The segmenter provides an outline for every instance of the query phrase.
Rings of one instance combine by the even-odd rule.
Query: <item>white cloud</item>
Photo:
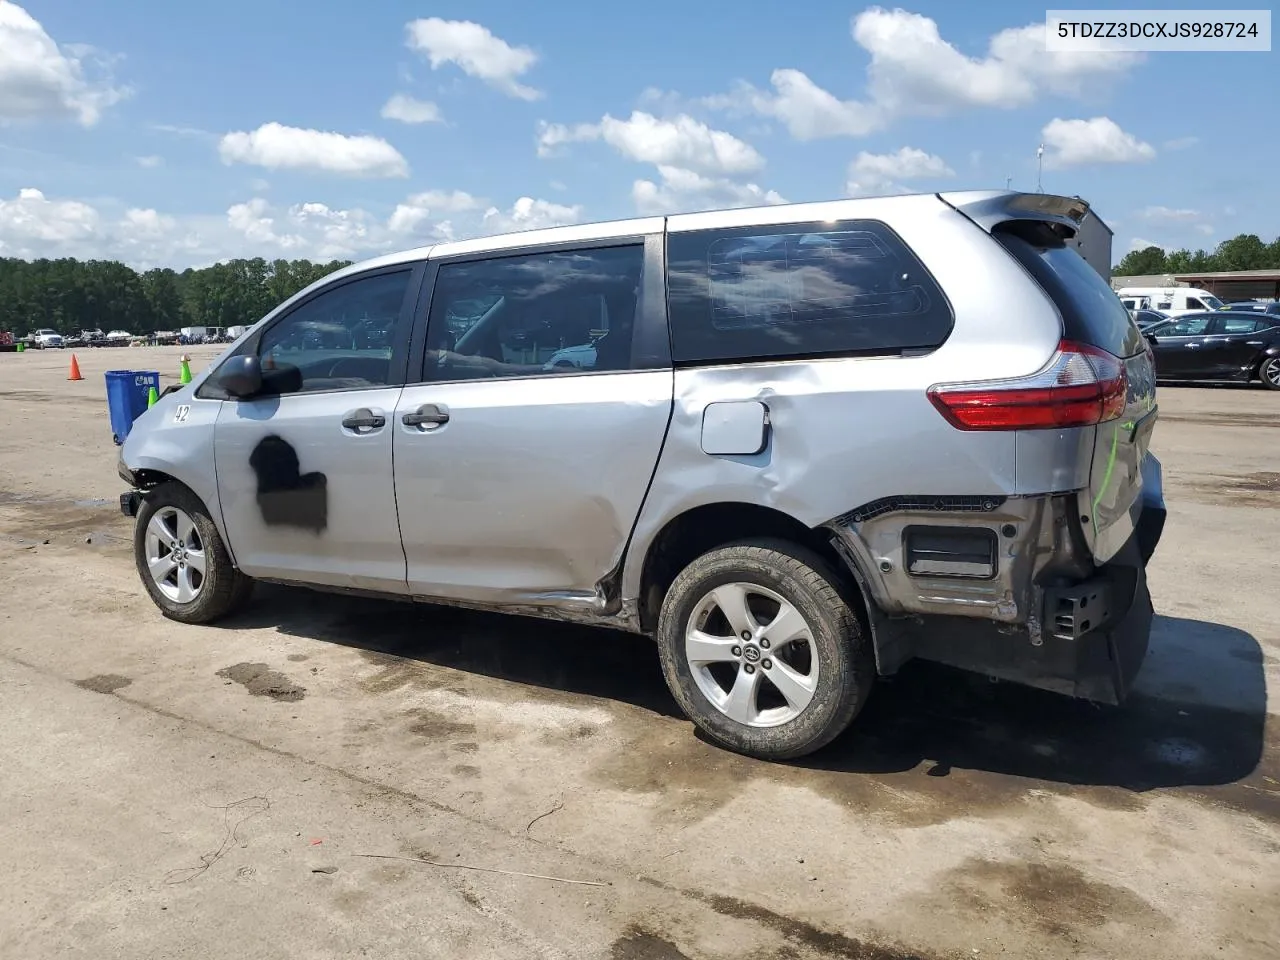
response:
[[[171,216],[153,209],[129,208],[108,199],[95,205],[73,199],[48,198],[36,188],[23,188],[14,199],[0,199],[0,257],[64,257],[118,259],[144,270],[156,266],[200,266],[231,258],[305,258],[313,260],[360,259],[429,242],[570,223],[581,219],[582,208],[523,196],[506,210],[462,191],[431,190],[409,196],[386,219],[365,209],[334,207],[315,200],[289,206],[275,205],[261,195],[231,205],[222,212]]]
[[[1176,138],[1165,141],[1163,145],[1165,149],[1172,151],[1177,151],[1190,148],[1196,145],[1200,142],[1200,138],[1196,136],[1183,136],[1185,137]]]
[[[1101,88],[1143,60],[1140,54],[1096,50],[1065,52],[1046,50],[1044,23],[1006,29],[991,37],[984,57],[970,57],[942,38],[935,20],[907,11],[873,6],[856,16],[851,23],[852,38],[871,57],[866,73],[866,94],[860,99],[841,99],[813,82],[805,73],[794,69],[775,69],[770,76],[771,90],[762,91],[745,82],[730,94],[703,98],[701,106],[751,112],[781,121],[795,139],[806,140],[837,136],[861,136],[887,127],[895,117],[940,114],[973,107],[1009,109],[1026,105],[1047,94],[1077,97]],[[672,95],[651,90],[649,100],[669,102]]]
[[[127,232],[133,235],[143,237],[160,237],[172,231],[176,225],[176,221],[173,217],[161,214],[152,208],[143,209],[131,208],[126,211],[121,223]]]
[[[728,174],[752,172],[764,166],[764,159],[752,146],[725,131],[716,130],[684,113],[666,121],[644,111],[634,111],[628,120],[620,120],[606,114],[598,124],[579,124],[571,127],[560,124],[542,124],[538,140],[539,156],[547,156],[566,143],[602,139],[623,156],[635,161],[683,168],[709,174]]]
[[[1176,209],[1158,205],[1145,207],[1139,214],[1143,219],[1162,221],[1197,221],[1201,216],[1200,211],[1182,208]]]
[[[775,69],[770,77],[772,92],[760,91],[748,84],[740,84],[735,92],[725,96],[704,98],[703,104],[713,108],[726,108],[732,111],[747,111],[776,119],[784,124],[793,137],[802,141],[837,136],[862,136],[882,127],[885,122],[884,113],[878,106],[853,100],[843,101],[816,84],[803,72],[793,69]]]
[[[853,197],[898,194],[912,192],[900,181],[917,180],[935,180],[954,176],[954,172],[941,157],[927,153],[917,148],[904,146],[894,153],[874,154],[863,151],[849,164],[846,194]]]
[[[395,208],[388,221],[388,227],[394,234],[415,234],[437,214],[463,212],[479,209],[482,202],[466,192],[430,190],[409,196]],[[432,236],[440,236],[436,228],[426,233]]]
[[[891,111],[907,113],[938,112],[966,106],[1010,108],[1025,105],[1044,93],[1078,97],[1093,84],[1123,73],[1141,61],[1142,55],[1108,51],[1047,51],[1044,22],[1002,30],[991,38],[985,58],[966,56],[941,37],[935,20],[902,10],[873,7],[853,18],[852,37],[872,56],[867,75],[874,100]]]
[[[574,223],[581,219],[581,206],[567,206],[525,196],[520,198],[507,211],[499,210],[496,206],[488,208],[483,215],[481,226],[483,232],[493,234],[542,228]]]
[[[1157,247],[1166,251],[1170,249],[1167,245],[1154,241],[1136,236],[1130,239],[1128,248],[1129,252],[1137,251],[1146,249],[1150,247]]]
[[[98,212],[89,205],[74,200],[48,200],[40,190],[33,188],[22,188],[14,200],[0,199],[0,256],[29,258],[42,255],[40,251],[60,245],[73,243],[92,237],[100,226]]]
[[[406,94],[395,93],[382,108],[380,115],[384,118],[410,124],[441,122],[443,117],[437,104],[430,101],[423,101]]]
[[[270,183],[266,179],[260,178],[252,178],[249,183],[250,189],[257,193],[264,193],[268,191],[270,187]]]
[[[1121,129],[1115,122],[1106,117],[1097,117],[1086,120],[1054,118],[1041,131],[1046,150],[1044,159],[1046,168],[1055,169],[1091,164],[1144,162],[1152,160],[1157,154],[1153,147]]]
[[[1215,228],[1213,225],[1206,223],[1198,223],[1195,228],[1197,231],[1206,236],[1212,236],[1215,232]]]
[[[478,78],[508,95],[525,100],[534,100],[543,96],[539,91],[516,81],[538,61],[538,55],[528,47],[513,47],[481,25],[470,21],[453,21],[433,17],[411,21],[406,26],[408,47],[426,55],[433,70],[452,62],[469,75]]]
[[[693,171],[667,165],[658,165],[659,182],[643,179],[634,182],[632,193],[636,209],[642,214],[664,214],[726,208],[787,203],[786,199],[775,191],[764,189],[753,183],[740,183],[724,178],[708,177]]]
[[[244,163],[275,169],[314,170],[368,178],[406,177],[409,171],[406,159],[385,140],[367,135],[349,136],[338,133],[285,126],[271,121],[250,132],[231,132],[222,137],[218,151],[224,163]]]
[[[204,139],[209,140],[218,139],[218,135],[203,129],[189,126],[157,123],[149,125],[152,130],[187,139]]]
[[[540,121],[537,142],[537,155],[544,158],[558,155],[560,147],[570,143],[592,141],[600,138],[600,126],[596,124],[582,123],[571,126],[563,124]]]
[[[163,165],[164,161],[162,157],[157,155],[135,156],[135,160],[138,165],[146,169],[154,169]]]
[[[9,120],[28,120],[71,117],[86,127],[95,125],[104,110],[128,95],[128,89],[115,87],[106,68],[108,64],[89,47],[70,45],[58,46],[39,23],[24,8],[6,0],[0,0],[0,123]],[[104,75],[90,80],[87,68]]]

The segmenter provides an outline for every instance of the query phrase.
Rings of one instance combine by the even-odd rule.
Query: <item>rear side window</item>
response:
[[[1252,333],[1267,326],[1266,322],[1245,318],[1222,318],[1219,320],[1220,334],[1227,335]]]
[[[1130,357],[1144,351],[1144,341],[1128,311],[1104,279],[1046,223],[1038,221],[1014,221],[998,226],[994,235],[1029,272],[1054,302],[1063,317],[1065,338],[1098,347],[1118,357]],[[1162,303],[1158,309],[1168,309]]]
[[[678,233],[667,236],[668,290],[673,360],[686,364],[736,360],[888,352],[935,348],[947,338],[953,326],[952,311],[939,287],[905,243],[883,223],[872,221],[848,221],[827,225],[786,225]]]

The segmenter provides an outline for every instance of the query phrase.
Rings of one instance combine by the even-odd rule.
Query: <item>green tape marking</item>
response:
[[[1114,427],[1108,462],[1100,488],[1093,502],[1091,511],[1092,515],[1091,519],[1096,538],[1098,530],[1097,514],[1099,505],[1109,486],[1116,462],[1118,450],[1118,443],[1121,426]],[[1128,424],[1129,428],[1132,429],[1132,424]]]

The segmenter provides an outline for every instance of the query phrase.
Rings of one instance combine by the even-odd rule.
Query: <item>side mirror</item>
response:
[[[241,399],[246,399],[261,392],[263,385],[263,373],[259,359],[256,355],[244,355],[230,358],[224,365],[218,376],[218,385],[232,396]]]
[[[1157,346],[1157,336],[1150,333],[1143,334],[1152,347]]]

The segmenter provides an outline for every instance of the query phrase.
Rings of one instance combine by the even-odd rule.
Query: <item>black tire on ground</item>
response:
[[[825,560],[807,548],[783,540],[753,539],[710,550],[687,566],[676,578],[665,597],[659,616],[657,639],[664,675],[674,697],[692,722],[711,739],[733,751],[765,760],[788,760],[811,753],[830,743],[848,727],[865,703],[875,679],[874,655],[855,609]],[[762,586],[788,600],[804,618],[814,641],[809,650],[818,660],[818,679],[811,701],[797,717],[777,726],[752,726],[732,719],[711,703],[696,683],[685,652],[685,629],[703,597],[718,586],[735,581]]]
[[[243,607],[251,595],[254,581],[234,567],[220,535],[205,506],[195,494],[179,483],[169,482],[157,487],[145,494],[137,514],[134,537],[135,564],[142,583],[155,603],[166,617],[187,624],[207,624],[228,616]],[[147,564],[145,540],[147,527],[156,513],[167,507],[176,507],[192,518],[205,553],[206,569],[203,582],[195,598],[187,603],[180,603],[164,594],[152,577]]]
[[[1259,376],[1264,387],[1275,390],[1280,390],[1280,356],[1265,358],[1259,367]]]

